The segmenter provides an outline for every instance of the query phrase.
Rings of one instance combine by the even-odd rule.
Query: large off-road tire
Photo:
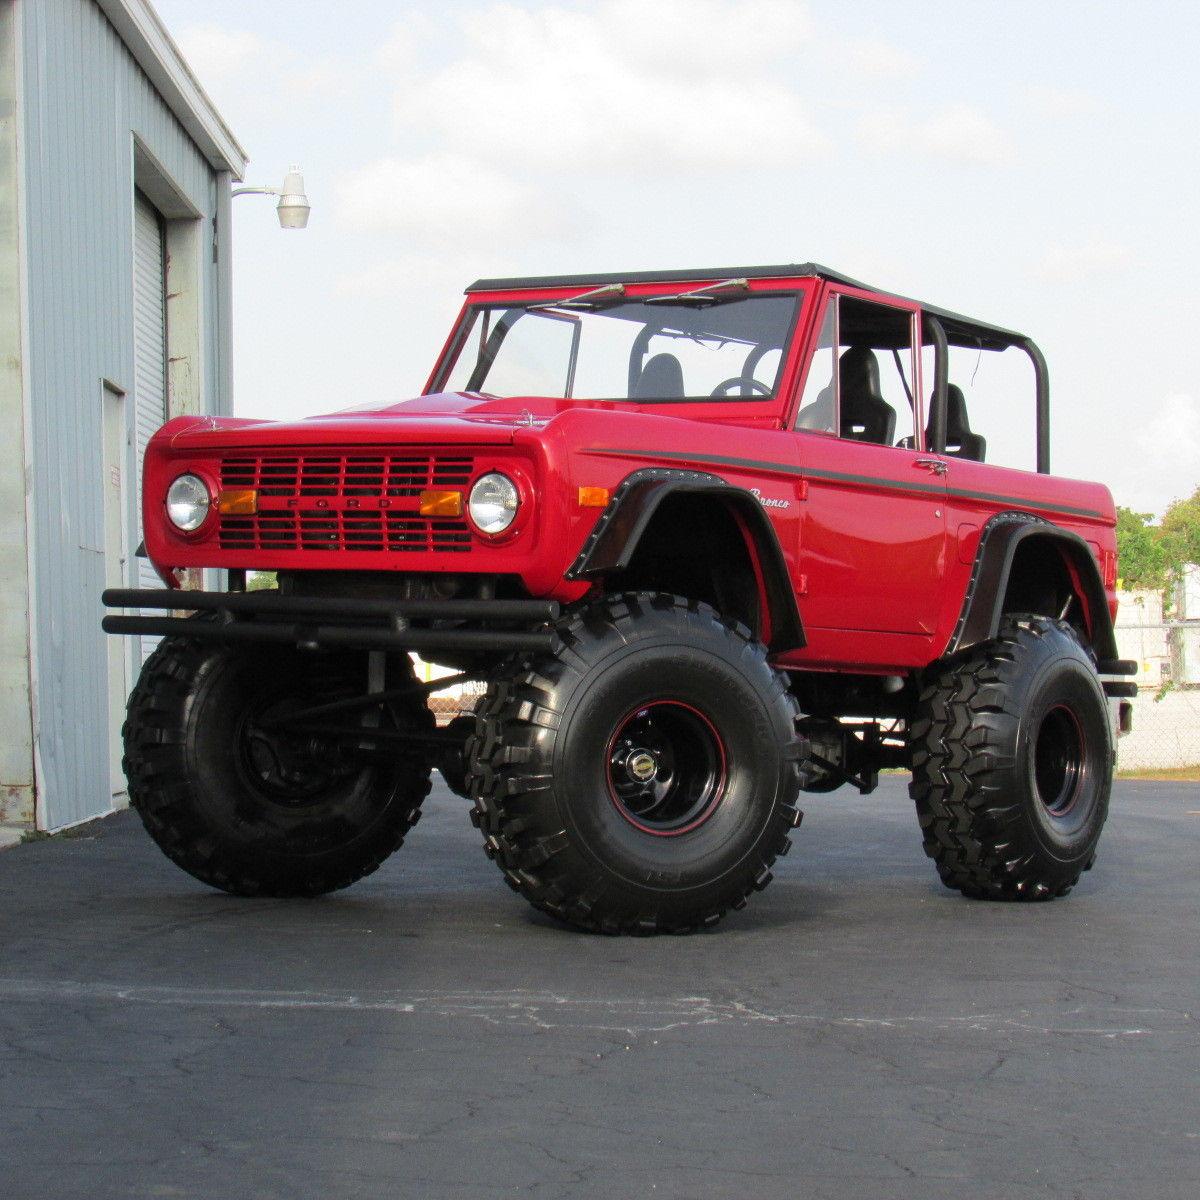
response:
[[[376,869],[398,847],[419,816],[419,808],[430,787],[428,764],[401,751],[391,761],[366,763],[313,736],[283,734],[269,724],[274,716],[365,693],[366,654],[306,655],[286,649],[222,648],[180,637],[165,639],[146,663],[128,704],[124,763],[132,802],[150,835],[169,858],[201,881],[234,894],[281,897],[313,896],[345,887]],[[420,697],[408,703],[390,706],[384,726],[426,732],[435,721]],[[388,662],[389,687],[401,686],[413,673],[406,655]]]
[[[1106,700],[1091,656],[1069,624],[1033,614],[1006,617],[997,638],[934,672],[921,695],[910,738],[913,777],[909,792],[916,803],[926,853],[933,859],[943,883],[969,897],[1006,900],[1044,900],[1067,894],[1092,862],[1108,810],[1113,764],[1113,745]]]
[[[724,622],[709,606],[662,594],[637,593],[604,598],[570,614],[559,624],[560,651],[528,661],[492,684],[477,712],[477,731],[468,748],[474,821],[484,833],[486,849],[512,887],[539,909],[577,927],[608,933],[682,932],[713,924],[770,881],[773,861],[789,849],[788,833],[796,824],[802,742],[794,730],[799,711],[783,677],[769,666],[765,650],[744,627]]]

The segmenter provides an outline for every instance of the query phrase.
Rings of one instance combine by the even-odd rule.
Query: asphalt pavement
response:
[[[83,836],[25,844],[0,854],[0,1196],[12,1200],[196,1197],[205,1200],[514,1197],[862,1200],[1195,1199],[1200,1193],[1200,784],[1119,783],[1097,866],[1067,900],[1029,907],[966,901],[942,889],[921,851],[915,818],[899,779],[888,779],[875,795],[806,796],[807,819],[769,889],[708,934],[640,940],[581,935],[555,926],[510,892],[482,852],[462,802],[438,786],[409,842],[368,881],[321,901],[242,901],[205,888],[164,859],[129,812],[90,826]]]

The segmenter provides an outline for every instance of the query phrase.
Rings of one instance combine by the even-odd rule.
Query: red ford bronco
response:
[[[972,897],[1034,901],[1064,895],[1092,863],[1108,806],[1116,734],[1127,718],[1133,665],[1115,657],[1115,506],[1105,486],[1051,476],[1047,366],[1027,336],[868,287],[813,264],[770,267],[479,281],[474,284],[422,396],[290,423],[183,417],[168,422],[148,446],[142,487],[145,546],[167,589],[107,591],[107,632],[161,638],[129,701],[125,762],[133,805],[164,852],[198,879],[237,894],[308,897],[346,886],[379,866],[416,822],[435,767],[472,805],[489,856],[532,905],[581,928],[617,933],[675,932],[712,924],[764,886],[800,820],[799,793],[875,787],[881,769],[907,769],[926,851],[946,885]],[[427,698],[450,681],[419,682],[409,652],[487,686],[473,714],[438,729]],[[991,428],[967,415],[983,361],[1022,362],[1026,385],[1002,391]],[[228,591],[178,591],[185,570],[223,568]],[[988,442],[1027,441],[1024,470],[988,462]],[[273,572],[275,587],[247,591],[247,572]]]

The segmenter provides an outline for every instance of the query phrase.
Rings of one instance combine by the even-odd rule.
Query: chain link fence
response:
[[[483,681],[473,680],[457,684],[431,694],[429,698],[429,706],[435,716],[439,726],[447,724],[457,716],[472,713],[477,700],[485,693],[486,685]],[[452,672],[428,664],[416,658],[414,664],[419,678],[430,683],[440,677],[449,676]]]
[[[1119,743],[1118,768],[1125,771],[1172,770],[1200,767],[1200,620],[1166,620],[1161,616],[1161,595],[1153,591],[1122,596],[1116,632],[1120,657],[1137,661],[1139,694],[1133,702],[1133,728]]]

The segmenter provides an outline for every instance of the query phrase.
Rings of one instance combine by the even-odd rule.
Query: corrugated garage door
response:
[[[161,216],[138,192],[135,196],[133,297],[134,335],[134,426],[138,511],[140,525],[142,467],[145,450],[150,438],[167,418],[165,269],[164,234]],[[146,558],[137,558],[137,585],[148,588],[163,587],[162,583]],[[157,643],[157,639],[142,638],[141,657],[145,659]],[[140,527],[129,540],[136,547],[142,536]]]

